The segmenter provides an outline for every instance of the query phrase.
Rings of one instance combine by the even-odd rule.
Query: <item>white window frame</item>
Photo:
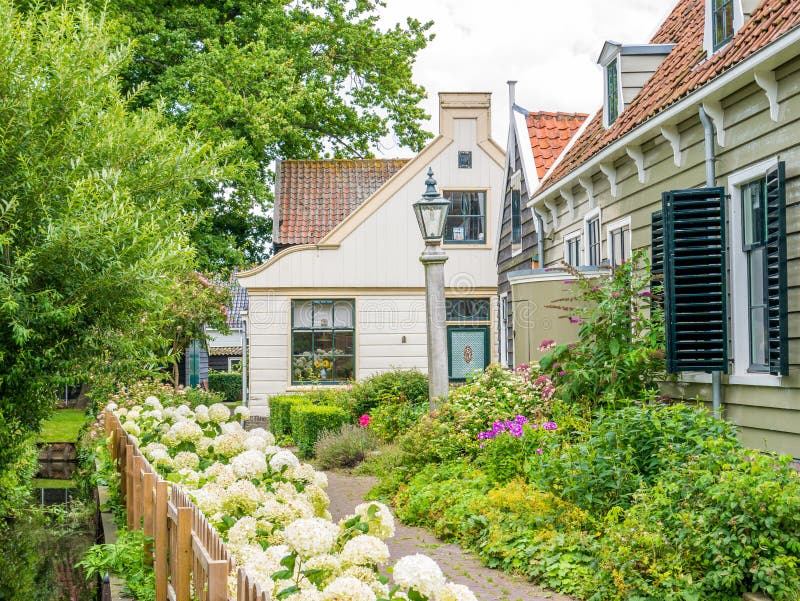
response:
[[[713,4],[714,0],[705,0],[704,48],[706,52],[706,57],[709,58],[715,53],[714,47],[713,30]],[[744,15],[741,0],[733,0],[733,26],[734,36],[744,24]],[[718,52],[727,46],[730,41],[715,50]]]
[[[499,316],[499,326],[500,330],[499,335],[499,346],[500,362],[504,367],[508,368],[508,340],[507,336],[508,332],[508,293],[499,294],[498,312]]]
[[[583,232],[584,236],[583,243],[583,265],[589,266],[590,257],[589,240],[589,222],[596,218],[598,219],[599,245],[599,251],[598,264],[593,267],[599,268],[603,260],[602,231],[602,220],[600,208],[598,207],[591,210],[586,213],[583,220]]]
[[[229,372],[233,370],[233,362],[237,362],[241,365],[242,361],[242,357],[237,357],[229,356],[227,359],[228,366],[228,370]]]
[[[625,234],[625,242],[628,253],[628,260],[633,253],[631,235],[631,216],[626,216],[609,223],[605,226],[606,236],[606,240],[607,258],[611,267],[615,266],[612,259],[612,253],[613,249],[611,237],[612,232],[613,232],[627,226],[627,230]]]
[[[728,210],[729,223],[728,242],[728,251],[730,274],[729,308],[733,365],[729,379],[730,383],[766,386],[779,386],[782,377],[765,373],[748,373],[750,365],[750,327],[749,304],[749,271],[747,267],[747,257],[742,248],[742,186],[760,177],[765,176],[766,172],[777,165],[779,157],[773,157],[732,173],[727,180],[727,188],[730,194]]]
[[[608,118],[608,101],[609,97],[608,82],[608,69],[612,62],[616,61],[615,65],[617,72],[617,84],[618,88],[617,93],[617,117],[615,121],[619,119],[623,112],[624,108],[624,101],[622,93],[621,54],[619,50],[613,54],[602,64],[603,76],[603,125],[605,129],[609,128],[614,123],[609,123]]]
[[[582,229],[579,229],[563,235],[563,261],[568,264],[568,243],[576,238],[580,238],[584,233]],[[584,265],[584,253],[583,244],[578,244],[578,261],[577,266],[581,266]]]

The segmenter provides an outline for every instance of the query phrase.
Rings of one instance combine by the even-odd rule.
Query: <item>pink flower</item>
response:
[[[575,324],[585,323],[583,322],[585,321],[580,318],[572,316],[570,316],[569,319],[570,323],[577,323]]]
[[[370,422],[370,416],[367,414],[363,414],[359,419],[359,423],[360,427],[365,428],[369,426]]]
[[[621,297],[620,296],[620,293],[616,292],[612,292],[612,297],[617,298]]]
[[[537,448],[536,451],[536,453],[540,455],[543,454],[543,449],[539,448]]]
[[[550,339],[544,339],[540,344],[538,348],[539,351],[541,352],[549,350],[555,347],[555,341]]]

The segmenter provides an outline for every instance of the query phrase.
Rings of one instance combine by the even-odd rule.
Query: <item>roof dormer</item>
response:
[[[603,123],[606,128],[610,127],[625,108],[632,101],[674,46],[674,44],[623,45],[612,41],[606,41],[597,62],[603,69],[604,90]]]
[[[760,0],[705,0],[705,17],[704,48],[709,57],[726,45],[749,18],[760,2]]]

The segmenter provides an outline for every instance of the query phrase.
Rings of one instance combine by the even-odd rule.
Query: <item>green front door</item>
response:
[[[448,358],[449,380],[454,381],[464,381],[469,376],[478,371],[482,371],[489,363],[490,354],[489,341],[489,326],[448,326]]]
[[[200,345],[198,341],[192,341],[187,351],[188,375],[188,386],[193,387],[199,386],[200,382]]]

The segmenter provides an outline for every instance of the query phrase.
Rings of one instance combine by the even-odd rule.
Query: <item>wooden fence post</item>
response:
[[[126,443],[125,450],[125,471],[124,475],[125,487],[126,523],[128,530],[134,530],[134,513],[135,487],[133,479],[134,469],[134,462],[133,445]]]
[[[177,510],[177,540],[176,549],[172,550],[176,553],[176,572],[172,574],[173,582],[173,587],[175,591],[175,601],[190,601],[191,552],[192,510],[190,507],[179,507]]]
[[[143,475],[143,510],[144,516],[143,525],[145,537],[154,537],[154,506],[156,490],[156,475],[148,472]],[[153,555],[152,557],[153,546],[152,541],[145,540],[144,560],[147,565],[153,565]]]
[[[156,601],[167,601],[168,569],[168,559],[169,545],[167,525],[167,500],[168,482],[159,479],[156,483],[155,508],[154,522],[155,528],[154,532],[155,554],[154,561],[156,593]]]

